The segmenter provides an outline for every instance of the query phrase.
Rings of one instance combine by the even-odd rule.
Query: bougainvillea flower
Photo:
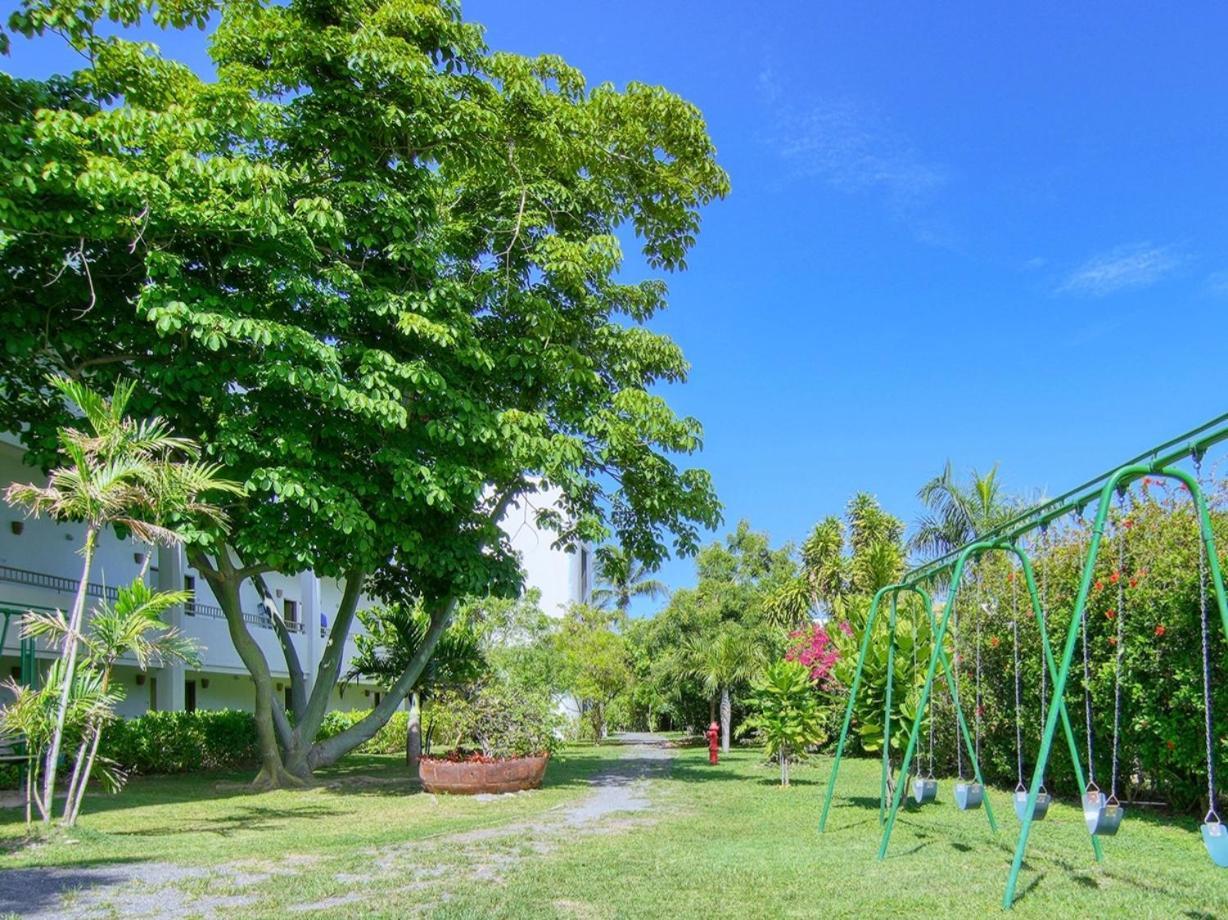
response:
[[[1165,634],[1166,630],[1165,626],[1162,624],[1160,624],[1155,627],[1155,634],[1157,637],[1161,637]]]
[[[1138,584],[1138,577],[1134,577],[1129,580],[1129,588],[1136,588]]]
[[[1169,751],[1175,750],[1175,741],[1171,740],[1166,741],[1166,746]]]
[[[1124,528],[1128,530],[1133,528],[1135,522],[1130,518],[1125,518],[1122,523]]]
[[[1093,589],[1098,591],[1103,589],[1104,585],[1102,580],[1096,580],[1093,586],[1095,588]]]
[[[998,636],[993,636],[989,638],[989,643],[992,648],[998,648],[1000,644],[1000,640]]]
[[[1110,620],[1115,619],[1117,614],[1115,610],[1110,608],[1105,611],[1105,617]]]
[[[1118,583],[1120,579],[1120,571],[1113,571],[1110,576],[1110,581],[1114,584]]]

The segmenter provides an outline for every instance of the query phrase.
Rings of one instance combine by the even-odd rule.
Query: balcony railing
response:
[[[79,583],[71,578],[0,565],[0,581],[31,586],[74,595]],[[116,588],[98,583],[91,582],[87,584],[86,592],[88,596],[114,601],[119,596]]]
[[[78,583],[71,578],[0,565],[0,581],[30,586],[75,595]],[[185,615],[221,619],[226,619],[221,607],[191,601],[184,605]],[[243,619],[247,624],[272,630],[273,624],[270,616],[262,607],[254,611],[243,611]],[[86,595],[114,602],[119,595],[116,588],[91,581],[86,588]],[[286,628],[293,633],[305,632],[303,623],[286,621]]]
[[[224,620],[226,615],[223,610],[217,606],[192,602],[188,602],[183,609],[187,616],[199,616]],[[262,607],[254,611],[243,611],[243,619],[247,624],[267,629],[273,629],[273,624],[270,616]],[[292,633],[303,633],[304,629],[301,623],[287,621],[285,625],[288,631]]]

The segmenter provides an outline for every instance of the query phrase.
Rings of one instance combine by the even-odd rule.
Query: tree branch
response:
[[[252,579],[272,622],[280,644],[290,677],[291,689],[291,711],[301,723],[306,704],[305,674],[290,632],[261,574],[256,574]],[[241,571],[248,571],[253,566]]]
[[[332,689],[336,685],[344,653],[345,642],[355,616],[357,605],[367,573],[359,568],[347,572],[345,586],[340,605],[331,625],[325,650],[318,667],[315,682],[298,727],[299,736],[309,742],[314,741],[316,732],[323,718]]]

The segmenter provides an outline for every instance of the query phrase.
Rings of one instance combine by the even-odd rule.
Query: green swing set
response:
[[[1033,823],[1044,818],[1052,800],[1043,783],[1059,721],[1067,743],[1095,860],[1102,860],[1101,838],[1117,833],[1126,812],[1117,799],[1125,606],[1124,590],[1118,580],[1111,781],[1107,797],[1094,783],[1094,738],[1090,688],[1090,655],[1086,638],[1088,599],[1115,492],[1124,504],[1131,483],[1146,476],[1178,481],[1189,492],[1198,524],[1200,605],[1208,809],[1200,828],[1206,850],[1216,866],[1228,868],[1228,830],[1217,815],[1210,640],[1210,582],[1223,630],[1228,638],[1228,601],[1201,479],[1201,462],[1209,446],[1228,440],[1228,413],[1150,450],[1056,498],[1024,512],[959,549],[908,572],[899,583],[881,588],[872,599],[819,822],[819,832],[825,832],[872,632],[883,600],[890,602],[886,711],[880,803],[881,840],[877,856],[885,858],[906,784],[896,783],[889,801],[892,671],[898,595],[910,593],[920,598],[930,625],[929,660],[898,775],[909,777],[925,722],[930,732],[930,775],[914,777],[914,797],[920,802],[933,802],[938,788],[933,773],[933,720],[929,711],[935,679],[941,665],[956,716],[956,740],[960,771],[956,802],[962,808],[983,804],[992,831],[996,824],[980,771],[980,639],[977,635],[977,731],[974,745],[960,702],[957,670],[951,667],[943,643],[950,630],[958,662],[957,598],[967,570],[981,556],[1002,551],[1015,557],[1041,638],[1041,739],[1029,783],[1024,778],[1018,599],[1012,578],[1012,636],[1015,688],[1015,716],[1018,780],[1013,802],[1021,824],[1002,905],[1012,907]],[[1021,542],[1030,533],[1047,539],[1050,524],[1073,512],[1079,515],[1093,502],[1096,508],[1060,659],[1055,657],[1048,638],[1048,578],[1044,568],[1039,592],[1031,560]],[[1079,748],[1064,699],[1076,649],[1082,638],[1088,773],[1085,780]],[[947,577],[948,593],[941,617],[937,619],[925,585]],[[1122,513],[1117,523],[1118,571],[1124,571],[1126,540],[1121,528]],[[974,782],[963,780],[962,752],[970,757]],[[1194,475],[1175,464],[1186,458],[1193,459]]]

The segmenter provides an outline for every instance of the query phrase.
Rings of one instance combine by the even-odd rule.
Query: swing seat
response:
[[[1082,797],[1082,805],[1084,820],[1089,832],[1096,835],[1103,822],[1106,809],[1106,797],[1098,788],[1090,787]]]
[[[1033,810],[1032,820],[1043,820],[1052,802],[1052,796],[1043,789],[1038,794]],[[1014,793],[1014,807],[1017,817],[1022,822],[1025,818],[1029,793],[1027,789],[1019,786]]]
[[[918,804],[925,804],[933,801],[936,797],[938,786],[937,780],[933,777],[923,778],[918,776],[913,779],[913,797]]]
[[[1101,820],[1094,833],[1100,836],[1112,836],[1116,834],[1120,827],[1125,815],[1124,807],[1114,799],[1110,798],[1105,805]]]
[[[1207,821],[1201,825],[1201,831],[1204,844],[1212,860],[1217,867],[1228,868],[1228,828],[1217,819]]]
[[[977,809],[982,803],[984,792],[982,784],[974,782],[961,782],[956,783],[954,790],[954,796],[957,806],[960,810]]]

